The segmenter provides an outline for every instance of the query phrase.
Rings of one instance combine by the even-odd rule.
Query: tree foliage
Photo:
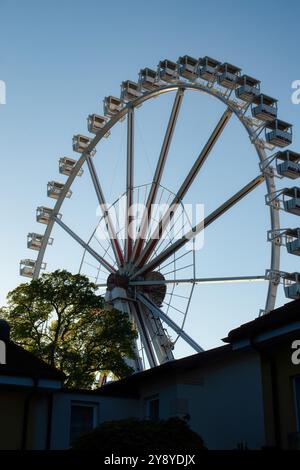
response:
[[[20,285],[7,295],[8,306],[0,309],[0,314],[10,323],[12,340],[66,374],[66,386],[71,387],[91,388],[94,384],[99,371],[109,371],[118,377],[123,377],[131,373],[132,369],[126,364],[124,358],[134,358],[133,344],[137,334],[133,329],[127,315],[114,309],[105,309],[103,298],[96,294],[96,285],[90,282],[88,278],[80,274],[74,275],[62,269],[49,274],[43,274],[39,279]]]
[[[86,450],[101,451],[102,454],[108,455],[112,453],[119,455],[127,455],[130,450],[136,455],[149,453],[162,454],[168,452],[173,454],[194,452],[204,450],[205,446],[202,439],[198,434],[191,430],[186,422],[178,418],[171,418],[167,420],[162,420],[154,421],[131,418],[124,420],[105,422],[91,432],[83,436],[76,442],[72,446],[73,450]]]

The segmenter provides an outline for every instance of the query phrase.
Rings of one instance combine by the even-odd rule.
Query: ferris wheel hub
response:
[[[116,287],[120,287],[126,289],[128,288],[129,282],[129,278],[125,275],[121,274],[118,272],[109,274],[107,280],[107,290],[110,291]]]
[[[159,271],[151,271],[140,277],[139,280],[147,282],[147,284],[142,286],[137,286],[136,289],[137,291],[142,292],[148,295],[151,300],[158,306],[161,306],[165,297],[167,288],[165,282],[164,284],[165,278]],[[121,288],[126,290],[127,292],[132,290],[129,283],[130,279],[128,276],[117,271],[116,273],[112,273],[108,275],[107,282],[107,289],[109,292],[116,288]]]

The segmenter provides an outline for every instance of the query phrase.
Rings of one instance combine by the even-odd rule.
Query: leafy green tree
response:
[[[0,315],[10,323],[12,340],[48,363],[54,366],[66,374],[66,387],[90,388],[97,383],[97,378],[101,372],[111,371],[118,379],[131,373],[132,369],[127,365],[124,358],[134,358],[134,341],[136,334],[127,315],[114,309],[105,309],[103,297],[96,294],[96,285],[90,282],[88,278],[80,274],[72,274],[64,270],[58,270],[49,274],[43,274],[39,279],[20,285],[7,295],[8,306],[0,309]]]
[[[72,450],[84,450],[99,451],[105,455],[109,455],[113,453],[117,455],[129,455],[130,451],[134,455],[155,453],[156,454],[165,454],[194,453],[201,450],[205,450],[206,448],[202,439],[199,435],[190,429],[186,421],[176,418],[155,421],[147,420],[139,420],[134,418],[124,420],[105,422],[91,432],[79,438],[72,446]]]

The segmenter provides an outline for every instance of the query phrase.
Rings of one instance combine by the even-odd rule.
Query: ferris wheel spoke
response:
[[[228,107],[223,114],[199,155],[179,189],[172,202],[154,230],[148,242],[136,262],[136,266],[143,265],[150,258],[154,248],[162,237],[171,219],[172,219],[179,204],[187,193],[206,160],[220,136],[229,120],[232,115],[232,112]]]
[[[159,285],[174,284],[178,285],[183,284],[200,284],[231,283],[254,282],[259,282],[266,281],[265,275],[259,275],[255,276],[242,276],[220,277],[198,278],[169,279],[153,280],[130,281],[129,284],[131,286],[144,286]]]
[[[175,258],[175,260],[172,260],[162,266],[160,266],[160,270],[163,270],[167,268],[168,266],[173,265],[174,265],[174,261],[176,261],[176,263],[181,259],[185,257],[191,253],[188,251],[186,251],[186,252]]]
[[[131,278],[132,280],[141,275],[155,269],[192,239],[213,222],[242,199],[264,181],[265,176],[262,174],[252,180],[223,204],[195,226],[186,234],[163,251],[151,261],[136,272]]]
[[[131,261],[136,260],[140,253],[144,243],[144,239],[148,228],[148,222],[150,218],[152,206],[155,201],[157,193],[170,147],[182,101],[184,92],[183,88],[179,88],[176,94],[168,124],[162,146],[160,154],[153,179],[150,190],[148,195],[146,204],[139,230],[138,236],[133,248],[133,252],[131,257]]]
[[[203,348],[195,341],[180,327],[168,316],[148,298],[144,294],[138,293],[137,295],[137,299],[151,311],[155,315],[156,315],[172,329],[176,333],[190,345],[195,351],[199,352],[203,352]]]
[[[125,260],[127,263],[130,259],[132,251],[133,240],[130,232],[130,228],[133,218],[131,213],[132,209],[133,199],[134,173],[134,108],[130,107],[128,110],[127,119],[127,157],[126,180],[126,209],[125,232]]]
[[[108,256],[114,265],[115,261],[112,256],[109,252],[111,245],[110,247],[110,243],[107,247],[104,247],[100,241],[99,241],[97,237],[93,237],[94,241],[95,239],[96,241],[100,247],[103,254],[103,258],[104,257]]]
[[[189,264],[179,268],[177,268],[167,272],[163,272],[162,269],[160,272],[165,276],[172,274],[174,274],[178,272],[178,271],[185,270],[189,268],[194,266],[194,263],[191,263]]]
[[[174,310],[182,315],[185,315],[185,311],[181,310],[177,308],[169,302],[164,301],[163,304],[167,306],[167,307],[172,309],[173,310]],[[172,295],[174,295],[173,293]]]
[[[124,260],[122,252],[116,233],[114,226],[109,213],[107,209],[106,210],[107,206],[103,191],[95,168],[92,158],[88,155],[86,159],[88,167],[94,187],[97,197],[100,206],[105,219],[110,241],[118,267],[122,265]]]
[[[59,225],[76,241],[102,265],[108,272],[112,273],[116,272],[115,268],[111,265],[101,256],[96,252],[85,242],[74,232],[65,224],[64,224],[60,218],[56,217],[54,219],[57,224]]]

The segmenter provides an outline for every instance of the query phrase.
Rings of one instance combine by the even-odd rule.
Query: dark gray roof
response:
[[[64,381],[65,376],[62,372],[44,362],[33,354],[11,341],[6,341],[6,364],[0,364],[0,375],[18,376],[27,377],[38,379],[46,379]]]
[[[254,337],[258,333],[263,333],[292,323],[300,320],[300,299],[290,302],[275,310],[252,321],[244,324],[237,328],[230,331],[227,337],[222,340],[227,343],[232,343],[237,340]]]

